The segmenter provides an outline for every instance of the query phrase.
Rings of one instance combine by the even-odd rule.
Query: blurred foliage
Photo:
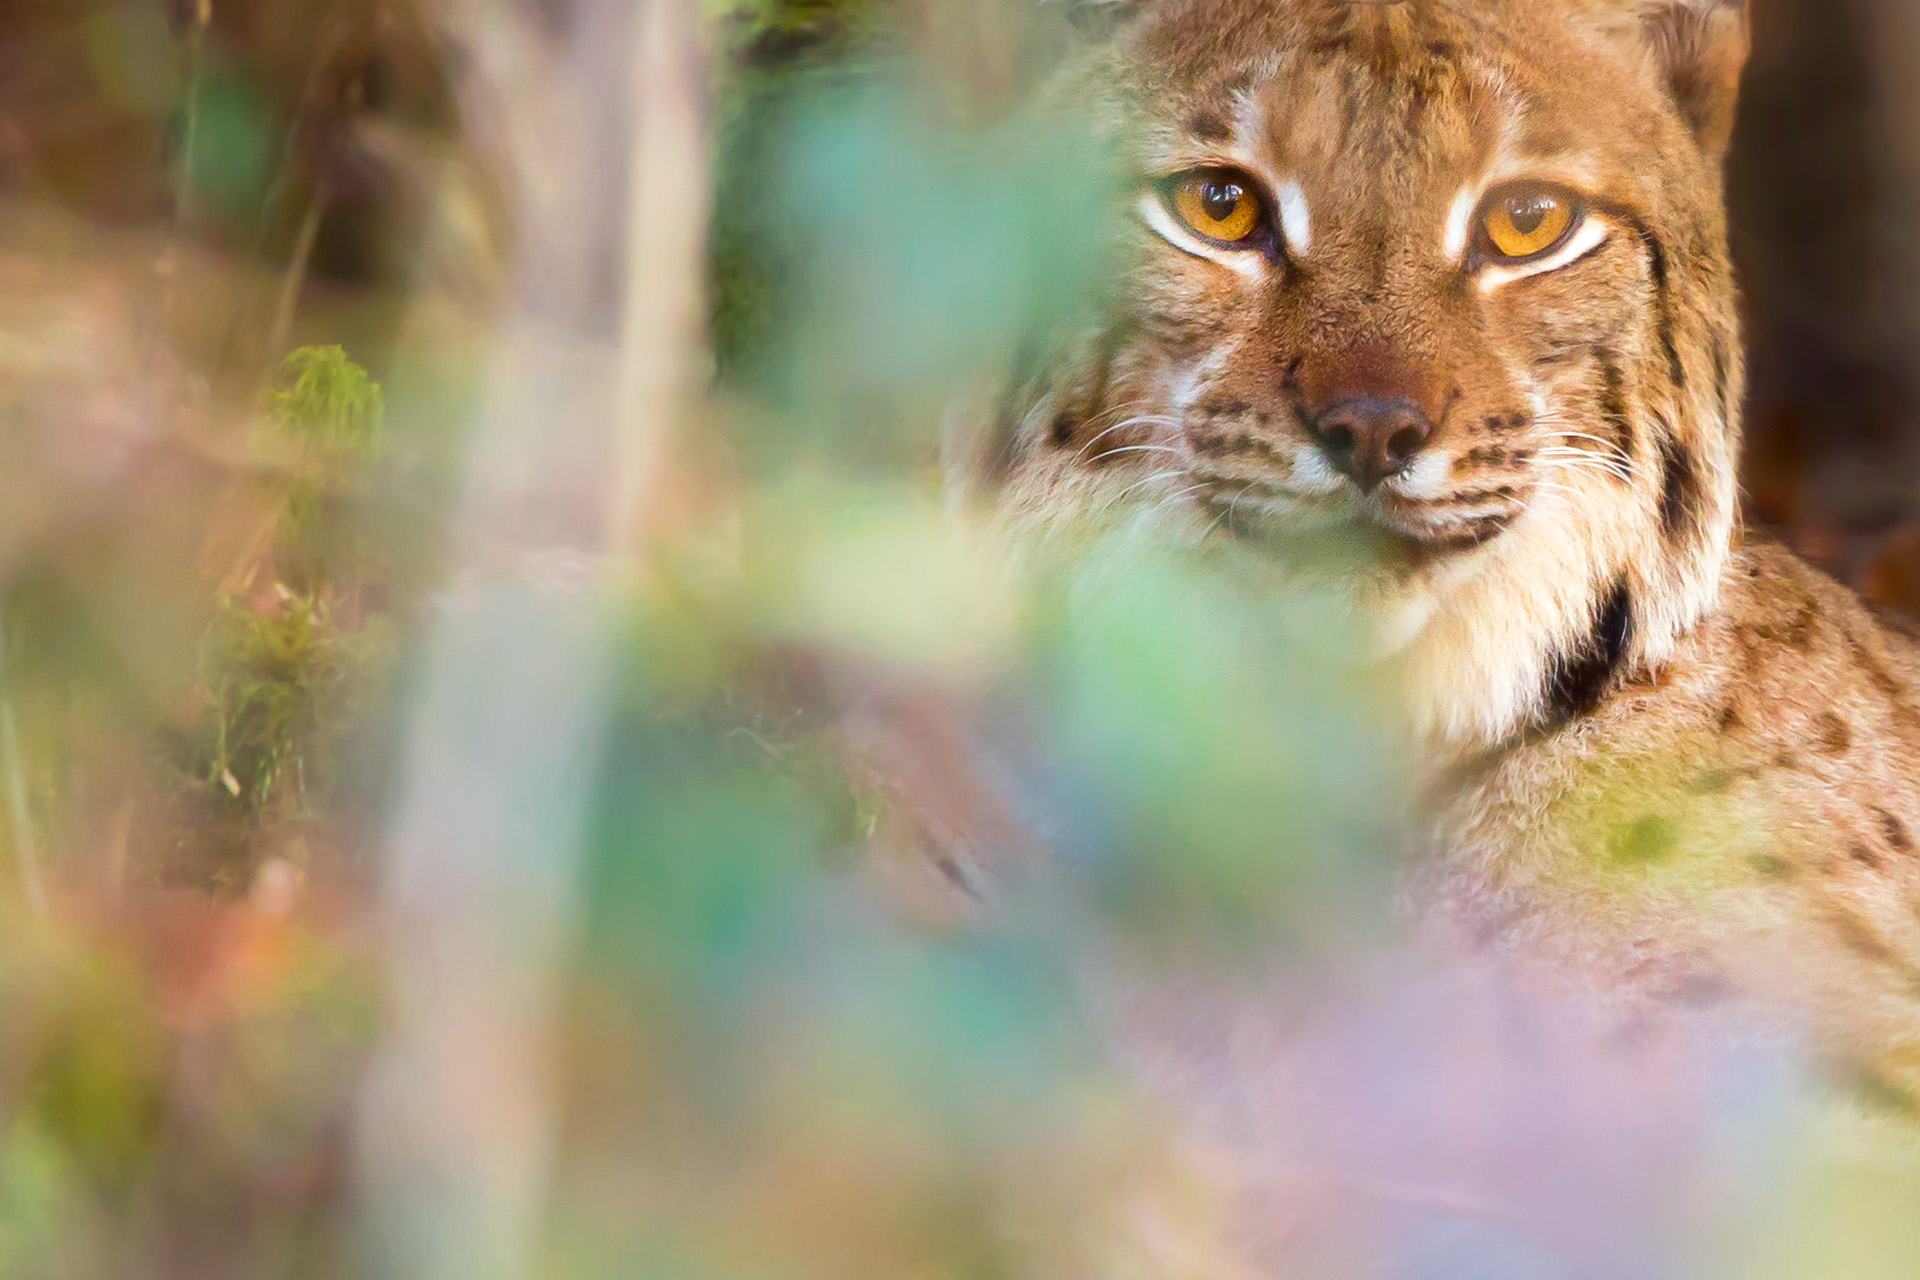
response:
[[[195,77],[184,105],[179,143],[183,168],[179,179],[197,207],[203,203],[225,218],[246,225],[257,215],[274,171],[277,127],[269,108],[240,80],[227,75],[205,74]]]
[[[295,474],[285,492],[274,560],[283,576],[309,592],[329,585],[336,595],[350,595],[386,571],[382,549],[374,545],[344,497],[366,476],[384,444],[385,403],[381,387],[338,346],[300,348],[285,359],[268,397],[268,416],[283,445],[293,446],[290,462]]]
[[[379,455],[385,430],[382,389],[337,346],[298,349],[285,360],[268,394],[269,450],[286,456],[289,474],[270,499],[273,535],[260,560],[242,567],[231,591],[221,594],[201,646],[199,680],[206,701],[199,726],[187,743],[183,769],[245,830],[270,820],[279,841],[328,817],[349,749],[370,747],[369,729],[391,716],[399,635],[378,594],[368,590],[385,576],[384,552],[342,499]]]
[[[274,915],[174,901],[56,931],[13,915],[0,932],[0,1001],[8,1011],[0,1048],[0,1271],[25,1280],[147,1274],[311,1275],[344,1255],[336,1223],[343,1097],[337,1092],[378,1029],[372,987],[364,961],[333,940]]]
[[[324,811],[342,767],[341,755],[372,716],[386,713],[394,651],[391,625],[377,614],[350,631],[342,630],[326,600],[284,592],[277,607],[261,614],[234,602],[225,603],[206,637],[201,678],[208,692],[208,720],[193,748],[193,774],[209,789],[226,791],[247,821],[257,821],[270,810],[289,823],[311,822]]]
[[[795,275],[805,257],[774,215],[779,203],[768,192],[785,168],[783,144],[798,114],[822,91],[846,90],[877,75],[876,49],[885,29],[882,17],[891,0],[759,0],[732,8],[720,28],[722,92],[717,99],[715,200],[710,261],[711,331],[716,362],[723,379],[752,378],[764,350],[777,332],[793,321],[801,286]]]

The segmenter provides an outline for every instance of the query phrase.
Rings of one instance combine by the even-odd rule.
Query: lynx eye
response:
[[[1262,224],[1264,208],[1251,179],[1227,170],[1200,170],[1177,177],[1171,184],[1171,203],[1176,213],[1190,230],[1207,239],[1227,245],[1238,245],[1249,240]]]
[[[1576,197],[1559,188],[1538,184],[1525,184],[1496,191],[1483,206],[1480,230],[1487,258],[1497,262],[1514,263],[1536,259],[1561,246],[1582,222],[1585,213]]]

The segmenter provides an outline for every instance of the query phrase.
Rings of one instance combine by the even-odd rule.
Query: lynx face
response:
[[[1090,95],[1109,99],[1136,173],[1134,271],[1110,326],[1012,395],[985,460],[1012,509],[1053,521],[1113,485],[1169,537],[1243,544],[1292,577],[1343,592],[1385,653],[1409,665],[1414,716],[1423,730],[1455,743],[1482,743],[1594,702],[1628,666],[1657,661],[1712,602],[1732,530],[1741,366],[1719,184],[1746,24],[1733,9],[1618,0],[1417,0],[1387,5],[1315,0],[1165,0],[1150,4],[1077,74]]]
[[[1135,164],[1133,267],[1111,316],[1000,388],[997,409],[956,412],[950,460],[1004,522],[1090,567],[1073,585],[1103,591],[1144,540],[1223,562],[1285,606],[1260,613],[1287,626],[1297,602],[1341,596],[1398,683],[1380,682],[1430,746],[1421,838],[1405,900],[1445,949],[1514,959],[1632,1017],[1804,1042],[1854,1112],[1891,1113],[1906,1160],[1920,1099],[1920,649],[1786,550],[1736,537],[1734,464],[1743,376],[1719,182],[1747,38],[1745,10],[1714,0],[1149,0],[1064,86],[1076,103],[1104,103]]]

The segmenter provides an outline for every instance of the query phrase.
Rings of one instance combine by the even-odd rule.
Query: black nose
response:
[[[1359,398],[1342,401],[1324,410],[1311,421],[1310,432],[1333,468],[1353,479],[1364,493],[1370,493],[1383,482],[1403,471],[1431,438],[1433,427],[1427,415],[1409,398]]]

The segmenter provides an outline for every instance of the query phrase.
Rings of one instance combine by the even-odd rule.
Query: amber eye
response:
[[[1251,238],[1262,223],[1263,205],[1253,189],[1252,181],[1230,171],[1201,170],[1176,178],[1171,186],[1173,208],[1188,228],[1207,239],[1228,244],[1238,244]]]
[[[1496,261],[1521,261],[1536,258],[1560,246],[1579,223],[1584,214],[1576,198],[1560,188],[1528,183],[1495,192],[1483,207],[1481,230],[1488,256]]]

